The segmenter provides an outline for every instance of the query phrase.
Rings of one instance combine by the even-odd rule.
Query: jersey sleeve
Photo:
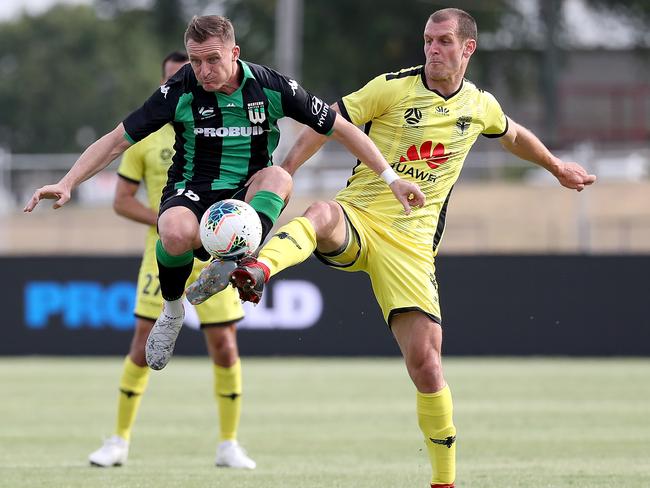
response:
[[[178,101],[184,92],[185,76],[187,69],[192,69],[188,64],[179,70],[176,74],[160,87],[146,100],[142,106],[130,114],[123,122],[126,133],[126,137],[131,143],[135,143],[143,139],[148,135],[156,131],[169,122],[173,122]]]
[[[284,77],[284,82],[281,83],[282,91],[282,103],[285,114],[293,119],[310,127],[318,133],[328,135],[331,133],[336,115],[332,109],[323,100],[307,91],[294,81]]]
[[[266,87],[279,94],[279,102],[281,106],[276,111],[297,121],[308,126],[319,133],[329,135],[332,131],[336,114],[323,100],[307,91],[294,80],[274,70],[249,63],[250,67],[255,70],[255,76]],[[271,104],[274,97],[269,97]]]
[[[360,89],[342,98],[338,103],[342,115],[353,124],[358,126],[363,125],[369,121],[383,114],[390,105],[393,98],[388,88],[386,75],[381,75],[376,77]]]
[[[507,118],[500,105],[494,96],[487,92],[483,92],[484,114],[485,112],[483,135],[489,138],[498,138],[504,136],[508,129],[508,123]]]
[[[145,170],[143,148],[144,144],[143,142],[139,142],[127,149],[124,153],[117,171],[118,175],[134,183],[140,183],[144,178]]]

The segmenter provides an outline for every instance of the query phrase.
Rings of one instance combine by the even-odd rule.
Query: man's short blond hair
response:
[[[477,25],[475,19],[470,14],[463,10],[455,8],[446,8],[437,11],[430,15],[428,20],[435,23],[443,22],[454,19],[457,21],[457,26],[456,33],[461,40],[473,39],[477,40],[478,36],[477,29]]]
[[[224,42],[229,41],[235,42],[234,28],[230,20],[226,17],[215,15],[208,15],[206,16],[195,16],[191,19],[185,32],[184,40],[186,45],[190,39],[198,43],[202,43],[215,36]]]

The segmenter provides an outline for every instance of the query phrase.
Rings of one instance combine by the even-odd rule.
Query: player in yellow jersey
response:
[[[546,169],[554,175],[562,186],[580,191],[595,181],[579,164],[558,159],[529,131],[506,116],[493,96],[481,90],[463,77],[477,45],[477,30],[475,20],[466,12],[452,8],[436,11],[429,17],[424,30],[424,65],[378,76],[358,91],[342,98],[333,108],[356,125],[365,124],[366,132],[391,164],[393,172],[383,172],[387,182],[399,176],[419,184],[426,197],[425,205],[407,215],[391,197],[385,184],[362,164],[357,165],[346,187],[331,201],[313,203],[302,217],[295,219],[280,229],[260,252],[258,258],[243,262],[232,272],[231,281],[239,289],[241,298],[255,302],[259,301],[265,281],[282,270],[305,260],[314,251],[319,259],[330,266],[347,271],[365,271],[370,277],[374,293],[404,357],[407,370],[417,390],[416,408],[419,425],[424,437],[432,470],[431,487],[454,487],[456,432],[453,422],[451,394],[443,375],[441,360],[442,328],[434,261],[443,232],[449,197],[470,148],[480,135],[499,139],[505,149]],[[292,175],[326,140],[312,131],[303,131],[282,166]]]
[[[162,307],[155,252],[157,238],[156,223],[162,190],[167,180],[167,173],[173,156],[174,130],[168,124],[126,151],[118,170],[119,177],[113,206],[118,214],[149,226],[144,253],[138,279],[135,314],[136,326],[129,353],[125,359],[120,381],[116,430],[102,447],[90,454],[89,460],[92,465],[107,467],[124,464],[127,459],[131,432],[141,400],[147,385],[150,371],[145,362],[145,342]],[[255,463],[238,444],[236,436],[241,410],[241,370],[236,338],[236,322],[244,316],[240,300],[233,289],[227,289],[196,308],[213,364],[214,376],[214,393],[217,401],[220,425],[220,442],[217,449],[216,465],[221,466],[254,469]],[[173,51],[163,61],[163,83],[188,62],[187,54]],[[141,181],[145,184],[148,200],[148,207],[135,198]],[[193,274],[189,280],[194,280],[207,263],[195,259]]]

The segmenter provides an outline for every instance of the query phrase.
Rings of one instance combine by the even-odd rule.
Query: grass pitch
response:
[[[259,465],[255,471],[245,472],[213,467],[217,433],[216,408],[212,393],[212,371],[207,359],[175,357],[165,370],[153,373],[134,430],[129,461],[125,467],[105,469],[88,467],[86,456],[113,432],[121,358],[0,358],[0,487],[130,487],[333,488],[428,487],[429,469],[415,415],[415,393],[400,359],[244,359],[244,409],[239,439]],[[593,488],[603,487],[650,488],[650,359],[571,360],[567,359],[483,359],[448,358],[445,363],[446,375],[453,392],[458,433],[458,488]]]

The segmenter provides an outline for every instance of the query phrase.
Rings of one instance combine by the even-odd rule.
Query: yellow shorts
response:
[[[373,221],[371,216],[361,210],[338,201],[346,216],[347,231],[346,242],[341,248],[331,253],[315,253],[320,260],[329,266],[349,272],[363,271],[369,275],[375,296],[382,310],[384,318],[389,325],[392,317],[400,313],[415,311],[422,312],[441,325],[441,317],[434,261],[433,246],[424,248],[404,239],[398,232],[386,228],[384,224]]]
[[[138,278],[136,297],[136,304],[134,314],[139,317],[153,320],[157,319],[162,309],[163,300],[160,291],[160,285],[158,279],[158,271],[155,253],[155,243],[158,238],[156,234],[148,234],[147,239],[147,246],[142,260]],[[201,325],[210,325],[227,323],[241,320],[244,316],[243,307],[236,291],[233,287],[229,286],[227,288],[196,307],[197,314]],[[200,272],[209,263],[200,261],[195,259],[193,271],[187,283],[191,283],[196,280]]]

